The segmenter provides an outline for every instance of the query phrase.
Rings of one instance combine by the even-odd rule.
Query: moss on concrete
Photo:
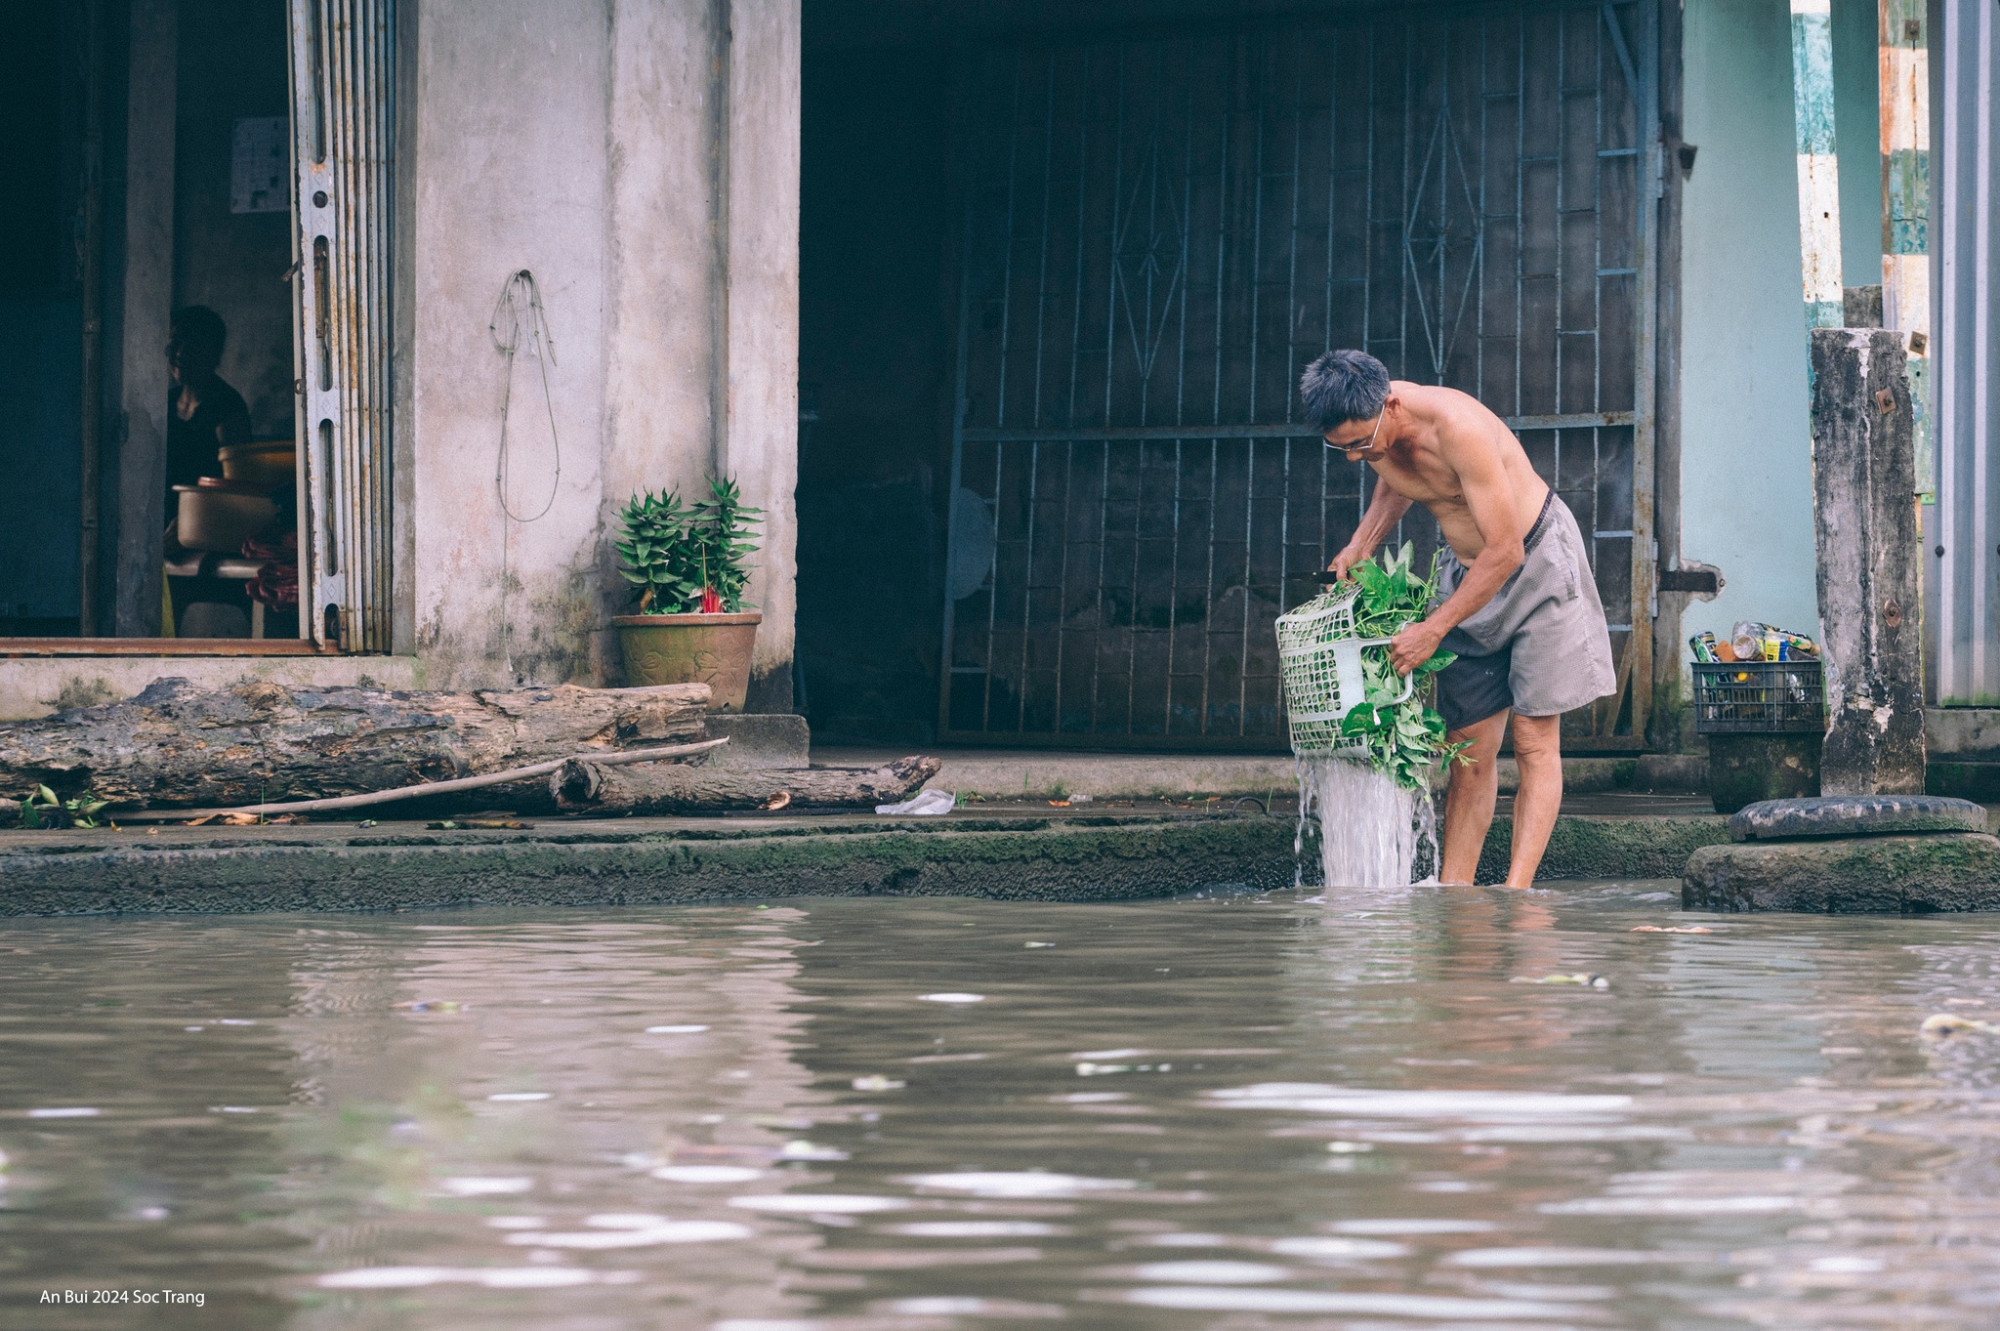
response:
[[[1724,817],[1595,817],[1567,816],[1557,819],[1537,878],[1545,880],[1679,878],[1696,849],[1729,841],[1728,824]],[[1496,884],[1506,879],[1512,836],[1512,819],[1497,817],[1481,854],[1477,881]]]
[[[1686,908],[1737,912],[1760,911],[1905,914],[2000,909],[2000,839],[1978,832],[1719,845],[1696,850],[1686,865],[1682,901]]]
[[[1013,825],[866,834],[786,828],[758,836],[567,830],[563,834],[476,838],[402,835],[252,839],[193,845],[117,844],[94,850],[72,841],[0,852],[0,914],[408,909],[470,904],[623,905],[820,895],[954,895],[1027,900],[1110,900],[1159,896],[1225,885],[1268,889],[1293,882],[1292,826],[1280,818],[1204,818],[1094,824],[1026,820]]]
[[[518,831],[431,830],[417,824],[162,828],[154,832],[17,832],[0,836],[0,915],[414,909],[468,904],[625,905],[826,895],[955,895],[998,899],[1100,901],[1163,896],[1214,887],[1276,888],[1295,881],[1291,818],[1128,814],[968,816],[897,823],[875,818],[657,819],[547,823]],[[1727,839],[1724,818],[1566,817],[1559,820],[1543,868],[1547,879],[1678,877],[1694,848]],[[1503,879],[1512,824],[1499,819],[1481,861],[1482,882]]]

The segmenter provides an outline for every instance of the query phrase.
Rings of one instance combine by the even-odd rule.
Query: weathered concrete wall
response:
[[[413,512],[397,517],[414,529],[417,648],[440,683],[563,682],[592,676],[587,637],[599,617],[595,588],[606,384],[606,267],[610,52],[608,7],[603,3],[550,5],[527,0],[430,0],[421,7],[417,47],[415,235],[411,235],[415,312],[411,402]],[[541,366],[525,345],[512,366],[507,507],[532,521],[507,520],[494,481],[508,368],[488,328],[508,274],[526,268],[535,273],[556,347],[544,403]]]
[[[798,11],[796,0],[596,1],[426,0],[418,29],[412,448],[416,651],[439,684],[615,680],[623,669],[607,619],[628,605],[612,545],[616,512],[636,489],[676,487],[698,497],[708,470],[731,470],[767,524],[749,598],[765,612],[755,670],[783,684],[764,704],[789,707],[794,565],[791,496],[796,466]],[[506,509],[493,487],[507,365],[487,328],[504,281],[522,267],[536,274],[556,351],[544,367],[526,340],[514,361]]]
[[[1761,0],[1688,0],[1685,9],[1685,140],[1699,149],[1684,191],[1681,416],[1682,558],[1719,567],[1727,583],[1719,597],[1687,606],[1682,632],[1725,631],[1738,619],[1766,620],[1810,633],[1816,625],[1806,339],[1802,312],[1789,16],[1786,7]]]
[[[1918,522],[1910,384],[1901,332],[1878,329],[1816,329],[1812,335],[1814,465],[1819,607],[1823,630],[1829,724],[1821,758],[1821,790],[1826,794],[1923,793],[1925,772],[1924,721],[1921,664],[1922,555]]]

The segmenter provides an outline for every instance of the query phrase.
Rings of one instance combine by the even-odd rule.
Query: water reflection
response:
[[[1633,931],[1679,920],[1665,892],[1624,887],[1526,895],[1452,888],[1072,908],[947,901],[826,901],[805,906],[212,921],[45,921],[13,925],[0,1011],[0,1324],[46,1326],[697,1328],[839,1331],[1008,1326],[1409,1328],[1424,1326],[1979,1326],[2000,1294],[1998,1037],[1917,1038],[1927,1013],[2000,1016],[2000,926],[1984,920],[1709,919],[1706,935]],[[46,1305],[41,1290],[200,1291],[205,1304]]]

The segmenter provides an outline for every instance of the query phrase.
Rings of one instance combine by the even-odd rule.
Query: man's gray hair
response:
[[[1351,421],[1371,419],[1383,410],[1391,383],[1386,367],[1377,358],[1359,350],[1336,350],[1325,353],[1310,364],[1300,379],[1307,423],[1323,433]]]

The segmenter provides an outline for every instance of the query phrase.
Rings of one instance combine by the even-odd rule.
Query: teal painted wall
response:
[[[1882,195],[1880,157],[1879,80],[1879,21],[1876,0],[1833,0],[1831,26],[1837,143],[1839,156],[1843,282],[1847,286],[1876,285],[1882,281]]]
[[[1727,584],[1715,601],[1688,604],[1683,630],[1724,632],[1739,618],[1763,620],[1817,635],[1806,341],[1802,294],[1789,11],[1780,0],[1686,0],[1684,38],[1684,138],[1699,150],[1684,192],[1681,411],[1682,559],[1719,567]]]

